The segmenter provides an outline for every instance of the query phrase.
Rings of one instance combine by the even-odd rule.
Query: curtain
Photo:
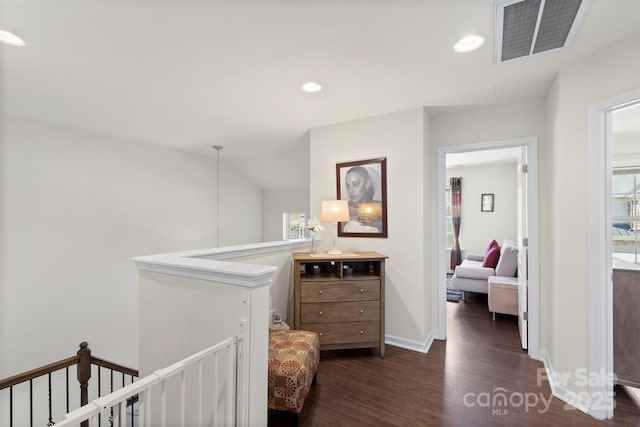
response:
[[[452,177],[450,180],[451,194],[452,226],[454,238],[453,246],[451,252],[451,257],[450,266],[451,270],[454,270],[456,266],[460,264],[462,261],[461,251],[459,241],[461,218],[461,191],[462,177]]]

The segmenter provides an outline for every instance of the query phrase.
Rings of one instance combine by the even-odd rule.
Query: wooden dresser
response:
[[[315,331],[320,335],[320,350],[375,347],[379,348],[380,357],[384,358],[385,348],[384,340],[385,334],[385,256],[375,252],[354,252],[337,256],[324,253],[315,254],[303,253],[293,253],[294,267],[294,328]]]

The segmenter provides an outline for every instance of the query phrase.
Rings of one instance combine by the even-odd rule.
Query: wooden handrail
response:
[[[73,356],[38,368],[0,380],[0,390],[7,388],[20,383],[34,379],[38,377],[57,370],[77,364],[79,360],[78,356]]]
[[[0,391],[23,382],[31,380],[54,371],[78,364],[80,360],[80,356],[76,355],[71,357],[54,362],[13,376],[0,380]],[[129,368],[110,361],[96,357],[91,356],[90,360],[91,364],[127,374],[135,377],[139,377],[139,371],[134,369]],[[83,342],[80,346],[81,350],[87,348],[87,344]]]
[[[52,372],[80,363],[80,356],[76,355],[71,357],[54,362],[25,372],[0,380],[0,391],[23,382],[31,380]],[[131,368],[126,367],[110,361],[96,357],[91,356],[90,359],[91,364],[109,369],[136,377],[139,377],[139,371]],[[87,342],[80,343],[80,351],[85,350],[89,351]]]
[[[91,362],[95,365],[110,369],[133,376],[138,377],[140,371],[129,368],[123,366],[112,362],[107,360],[101,359],[96,357],[92,357]]]
[[[13,387],[14,386],[43,376],[49,374],[49,426],[53,423],[52,417],[51,394],[51,373],[70,366],[77,365],[77,379],[80,386],[80,405],[83,406],[88,403],[88,395],[89,381],[91,378],[91,366],[94,365],[115,371],[123,374],[123,387],[124,385],[124,375],[129,375],[133,377],[138,377],[138,371],[100,358],[94,357],[92,355],[87,342],[82,342],[76,355],[56,362],[54,362],[8,378],[0,380],[0,390]],[[67,408],[69,404],[68,383],[69,378],[67,372]],[[80,427],[89,427],[88,421],[83,421]],[[33,426],[33,419],[31,423]]]

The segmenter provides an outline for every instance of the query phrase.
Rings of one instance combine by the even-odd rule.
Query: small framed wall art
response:
[[[482,194],[481,197],[481,211],[484,212],[493,212],[494,210],[494,194]]]

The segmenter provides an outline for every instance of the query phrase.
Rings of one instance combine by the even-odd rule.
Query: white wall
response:
[[[263,190],[263,242],[282,240],[283,235],[282,224],[283,213],[305,213],[308,220],[314,216],[309,217],[309,193],[308,187],[303,188],[294,188],[279,190]]]
[[[517,226],[517,166],[515,162],[510,164],[490,165],[471,167],[458,167],[446,169],[446,178],[448,183],[450,177],[463,177],[462,190],[461,223],[460,243],[463,250],[467,253],[484,253],[490,241],[494,239],[501,245],[504,239],[516,240]],[[494,212],[482,212],[480,208],[481,195],[487,193],[494,194]]]
[[[264,189],[271,190],[295,188],[306,188],[309,183],[308,169],[309,165],[309,132],[306,132],[290,144],[275,150],[265,148],[264,152],[252,152],[243,157],[234,158],[233,162],[241,171]]]
[[[640,88],[640,41],[637,34],[614,45],[567,66],[560,71],[547,98],[547,106],[549,127],[548,146],[542,151],[541,162],[543,169],[541,176],[548,176],[546,192],[541,188],[541,202],[546,220],[541,232],[550,245],[547,260],[559,260],[543,265],[543,278],[549,280],[548,292],[542,296],[552,308],[551,316],[552,322],[545,325],[550,337],[545,343],[551,361],[556,371],[574,373],[577,368],[587,367],[587,350],[588,346],[587,327],[588,310],[587,299],[587,198],[590,190],[587,185],[587,108],[593,103]],[[575,375],[563,386],[577,393],[587,389],[575,383]]]
[[[309,132],[307,132],[291,143],[281,148],[264,153],[255,153],[232,160],[233,164],[244,174],[250,178],[263,189],[263,212],[262,225],[264,232],[261,241],[265,242],[282,240],[282,214],[286,212],[292,213],[299,212],[309,213]]]
[[[541,100],[533,100],[525,102],[502,106],[495,106],[479,107],[473,110],[458,113],[431,115],[432,128],[431,137],[433,147],[457,145],[539,135],[544,135],[545,124],[544,105]]]
[[[138,363],[138,319],[137,272],[131,258],[135,256],[215,246],[215,157],[193,154],[15,118],[4,118],[3,138],[2,227],[1,325],[3,334],[1,343],[2,363],[0,375],[4,377],[75,354],[79,342],[87,340],[95,355],[132,367]],[[262,191],[233,167],[221,161],[221,245],[257,242],[262,238]]]
[[[310,216],[319,216],[321,201],[336,198],[335,163],[384,157],[387,157],[388,238],[338,238],[338,245],[343,250],[373,250],[388,256],[386,291],[386,336],[401,338],[418,347],[424,345],[433,326],[429,321],[425,304],[425,290],[429,285],[425,284],[424,262],[429,256],[424,249],[424,240],[430,238],[425,227],[424,199],[425,195],[424,166],[424,148],[425,126],[423,109],[419,108],[315,129],[311,129],[310,166]],[[329,250],[331,245],[332,227],[326,223],[321,250]]]

